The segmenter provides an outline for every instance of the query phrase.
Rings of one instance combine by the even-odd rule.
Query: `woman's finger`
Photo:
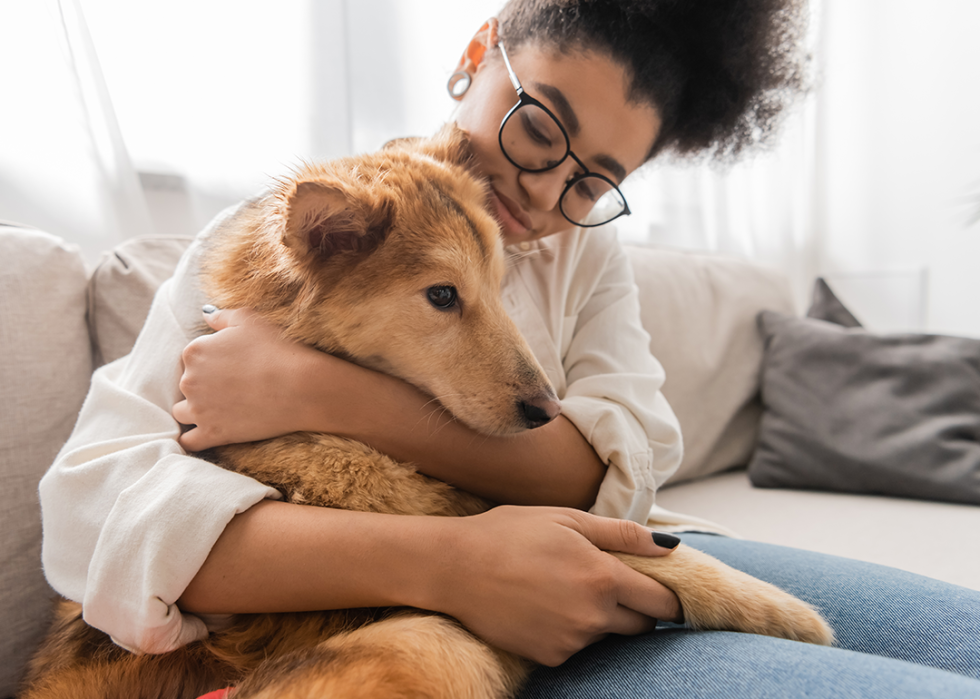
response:
[[[673,591],[661,583],[633,569],[621,561],[618,576],[617,597],[620,605],[649,618],[658,619],[679,623],[683,621],[683,613],[679,599]]]
[[[188,400],[184,399],[174,405],[172,411],[172,415],[181,425],[190,425],[194,424],[194,420]]]
[[[220,309],[211,304],[207,304],[202,307],[202,312],[210,327],[216,330],[219,330],[235,326],[241,326],[259,319],[258,315],[253,309],[245,308]]]
[[[207,304],[202,307],[202,312],[205,322],[214,330],[219,330],[227,327],[223,312],[216,307],[210,304]]]
[[[609,633],[632,636],[650,632],[656,628],[659,619],[638,612],[626,606],[621,605],[611,612],[609,628]]]
[[[195,426],[180,435],[177,441],[183,449],[189,453],[199,452],[220,445],[222,442],[209,437],[207,432],[201,428]]]

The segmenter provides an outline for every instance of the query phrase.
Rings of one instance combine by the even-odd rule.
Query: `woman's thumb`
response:
[[[224,317],[228,314],[211,304],[206,304],[202,307],[202,311],[205,321],[209,327],[215,331],[223,329],[229,325],[228,319]]]

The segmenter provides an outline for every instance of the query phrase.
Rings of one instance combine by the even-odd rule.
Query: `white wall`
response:
[[[980,204],[980,3],[975,0],[825,0],[822,84],[820,88],[820,136],[818,270],[842,278],[841,286],[874,286],[870,278],[886,280],[878,288],[897,304],[913,278],[923,271],[922,326],[929,331],[980,336],[980,223],[967,223]],[[880,318],[873,298],[856,293],[851,302],[857,312]]]

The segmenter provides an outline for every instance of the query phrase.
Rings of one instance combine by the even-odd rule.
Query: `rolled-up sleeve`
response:
[[[203,620],[180,612],[175,603],[199,569],[230,519],[262,499],[279,497],[274,489],[186,454],[177,442],[181,428],[171,415],[172,406],[181,399],[178,387],[183,347],[200,328],[200,293],[197,286],[195,256],[193,251],[184,259],[175,277],[163,285],[156,296],[144,328],[131,354],[96,371],[73,433],[40,484],[44,537],[42,554],[46,577],[57,592],[82,604],[85,621],[109,634],[119,645],[137,652],[162,653],[207,635]]]
[[[663,367],[649,352],[650,338],[640,323],[639,298],[628,257],[610,229],[569,232],[540,242],[536,258],[526,254],[520,264],[520,276],[530,296],[525,304],[512,299],[513,316],[558,390],[563,413],[578,429],[608,467],[591,512],[646,523],[658,489],[679,466],[683,453],[679,423],[661,391],[665,378]],[[532,318],[531,307],[542,309],[540,315]]]

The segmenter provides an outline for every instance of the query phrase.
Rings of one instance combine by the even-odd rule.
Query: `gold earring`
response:
[[[451,97],[459,102],[468,90],[471,84],[471,77],[469,73],[462,70],[458,70],[451,75],[447,84],[447,89]]]

